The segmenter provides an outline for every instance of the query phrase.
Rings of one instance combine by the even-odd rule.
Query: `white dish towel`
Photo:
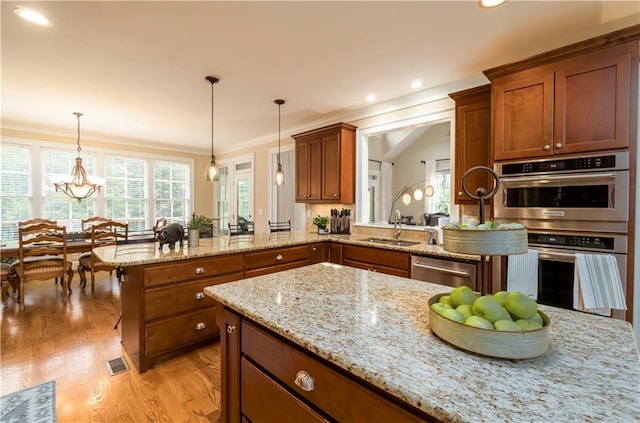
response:
[[[507,278],[507,291],[518,291],[536,300],[538,292],[538,250],[529,249],[527,253],[523,254],[508,255]]]
[[[615,257],[609,254],[590,254],[576,253],[575,279],[574,288],[574,309],[584,310],[599,314],[610,316],[612,309],[627,310],[622,284]]]

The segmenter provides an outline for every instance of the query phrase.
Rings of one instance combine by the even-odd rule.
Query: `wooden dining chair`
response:
[[[110,219],[98,216],[94,216],[86,219],[82,219],[81,222],[81,231],[87,233],[91,233],[91,230],[93,226],[99,224],[112,221]]]
[[[99,271],[111,271],[115,270],[116,266],[107,265],[103,262],[93,253],[93,249],[102,246],[115,245],[119,242],[128,240],[128,224],[112,220],[108,220],[100,223],[93,224],[91,228],[91,251],[81,254],[79,258],[78,273],[80,277],[80,287],[84,289],[87,281],[86,272],[89,271],[91,275],[91,293],[95,292],[95,273]]]
[[[291,232],[291,220],[289,220],[285,222],[273,222],[269,220],[268,222],[270,233],[285,232]]]
[[[234,242],[245,241],[249,241],[253,242],[254,232],[254,223],[252,222],[244,221],[239,224],[232,224],[228,223],[229,233],[229,246]]]
[[[59,278],[61,288],[71,294],[71,281],[73,277],[71,262],[67,260],[67,249],[66,228],[52,223],[22,223],[18,228],[19,238],[18,259],[11,264],[11,273],[16,275],[18,282],[18,301],[23,301],[25,284],[32,280],[43,280],[53,278]]]

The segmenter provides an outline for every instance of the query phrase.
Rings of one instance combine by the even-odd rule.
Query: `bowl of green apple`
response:
[[[549,332],[550,320],[548,316],[538,309],[536,301],[517,291],[501,291],[491,295],[479,295],[466,285],[454,289],[449,293],[435,295],[429,299],[429,325],[433,333],[443,340],[461,349],[492,357],[511,359],[525,359],[537,357],[545,353],[549,347]]]

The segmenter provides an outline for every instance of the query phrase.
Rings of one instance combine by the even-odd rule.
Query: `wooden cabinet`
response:
[[[455,153],[454,200],[456,204],[469,204],[478,205],[477,201],[465,194],[462,188],[462,181],[464,173],[471,168],[478,166],[492,167],[490,130],[491,122],[491,85],[487,85],[449,94],[455,102],[456,111],[455,116],[456,136],[454,149]],[[465,181],[465,186],[470,193],[475,194],[478,187],[486,188],[490,193],[495,183],[489,173],[485,171],[476,171],[468,176]]]
[[[503,160],[544,157],[593,151],[628,148],[630,144],[631,118],[637,111],[639,30],[637,26],[619,32],[599,37],[536,56],[521,62],[485,71],[492,84],[493,138],[494,160]]]
[[[380,248],[368,247],[345,244],[342,247],[342,264],[350,266],[402,277],[410,277],[410,265],[411,255],[405,252],[388,250]]]
[[[327,247],[328,255],[328,262],[336,264],[342,264],[342,244],[334,242],[330,242]]]
[[[226,255],[211,258],[186,260],[175,263],[132,266],[124,268],[124,279],[121,290],[122,324],[122,343],[138,372],[142,373],[152,367],[155,362],[210,342],[219,334],[215,319],[215,302],[203,293],[204,287],[242,279],[244,263],[242,255]]]
[[[350,204],[355,202],[355,131],[356,127],[345,123],[341,123],[294,135],[296,146],[296,202],[317,202]]]
[[[308,247],[309,249],[309,264],[314,264],[328,261],[328,246],[326,242],[318,242],[310,244]]]
[[[289,247],[275,248],[245,253],[245,277],[252,277],[290,269],[310,264],[309,263],[309,247],[307,244]]]
[[[402,405],[307,351],[282,338],[263,327],[247,321],[240,315],[229,309],[223,308],[218,311],[218,322],[225,335],[221,335],[222,379],[222,422],[250,421],[254,423],[281,421],[312,422],[339,421],[361,421],[416,422],[430,419],[407,405]]]

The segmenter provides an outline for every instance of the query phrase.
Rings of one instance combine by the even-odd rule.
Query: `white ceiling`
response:
[[[259,2],[175,1],[104,2],[86,1],[1,2],[2,128],[28,130],[75,138],[76,121],[71,112],[82,111],[82,139],[165,147],[171,145],[207,155],[211,141],[211,87],[204,77],[213,74],[221,79],[215,86],[215,153],[223,153],[277,139],[278,107],[272,100],[282,97],[282,135],[287,136],[322,124],[355,120],[409,98],[416,99],[451,87],[444,84],[463,81],[483,82],[481,71],[588,38],[640,23],[640,2],[524,1],[513,0],[496,9],[480,9],[476,1],[348,2],[337,1]],[[38,27],[17,18],[12,11],[17,3],[38,10],[54,22],[52,27]],[[416,79],[424,81],[422,91],[416,94],[409,84]],[[375,92],[379,104],[370,105],[365,98]]]

